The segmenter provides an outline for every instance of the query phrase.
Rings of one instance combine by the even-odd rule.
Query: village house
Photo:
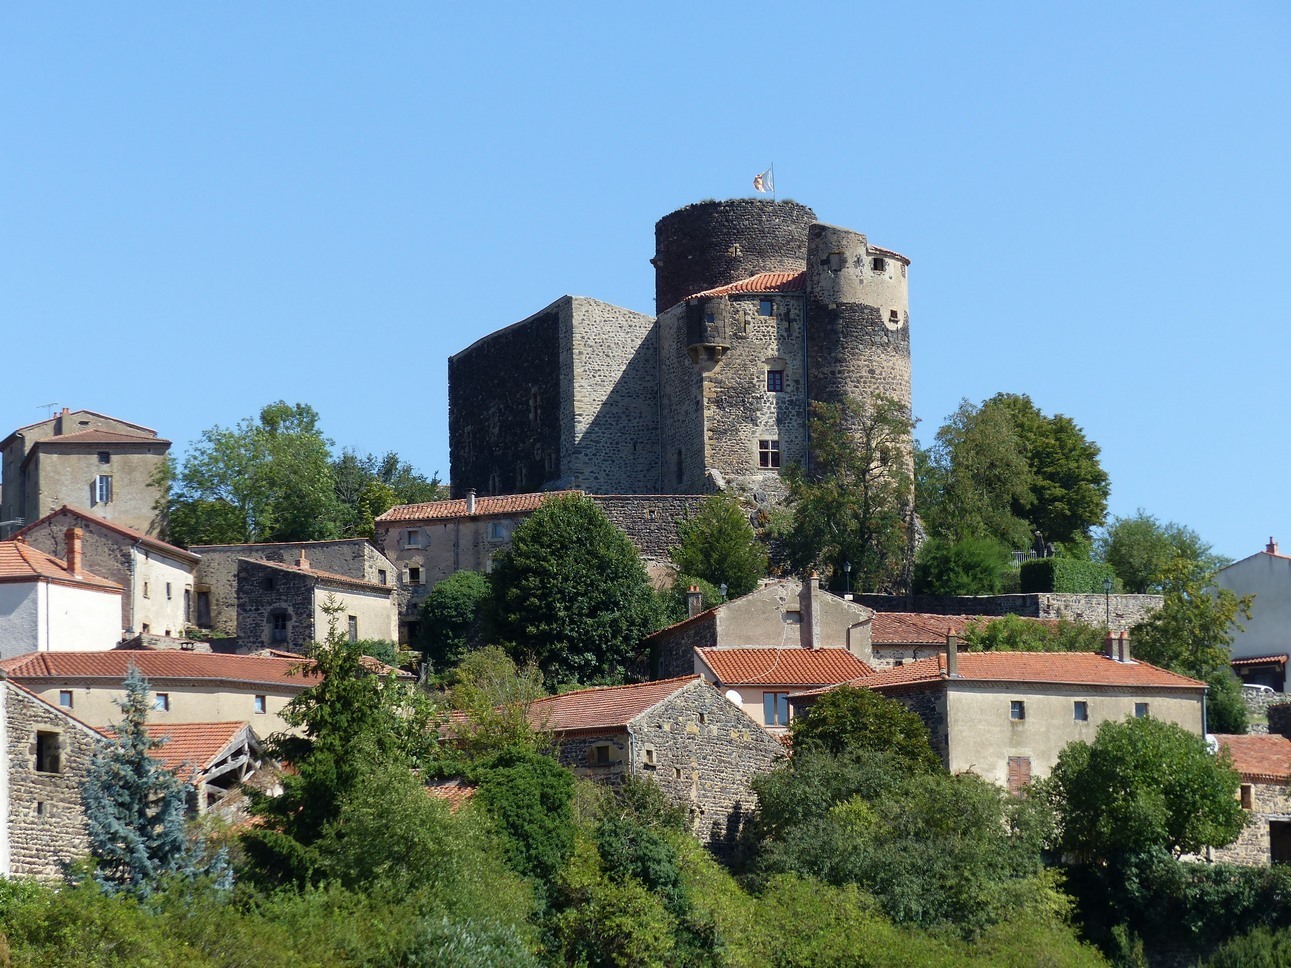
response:
[[[1291,864],[1291,794],[1288,789],[1291,778],[1291,703],[1269,707],[1269,733],[1264,735],[1216,735],[1215,740],[1231,757],[1233,766],[1241,776],[1239,795],[1243,809],[1248,811],[1248,824],[1233,844],[1209,852],[1208,859],[1216,862],[1252,865]]]
[[[0,759],[0,877],[31,877],[54,882],[62,877],[65,865],[88,853],[89,845],[81,788],[95,746],[105,738],[97,730],[13,681],[0,680],[0,746],[5,754]]]
[[[149,428],[88,410],[70,411],[65,407],[57,416],[17,429],[0,442],[4,480],[0,494],[0,535],[6,536],[64,505],[91,508],[97,516],[149,534],[158,533],[157,502],[163,496],[157,482],[171,443]]]
[[[698,670],[695,650],[720,648],[773,649],[844,649],[867,665],[871,659],[871,624],[872,610],[821,589],[818,576],[813,574],[807,580],[781,579],[767,582],[755,591],[701,612],[698,593],[691,594],[689,618],[647,636],[643,643],[650,651],[656,674],[660,679],[691,674]]]
[[[528,713],[534,728],[551,733],[559,742],[559,760],[580,776],[618,787],[628,775],[654,779],[668,801],[688,809],[693,831],[701,841],[717,847],[730,844],[756,805],[750,782],[754,776],[769,769],[784,752],[782,744],[700,677],[692,675],[635,685],[585,689],[536,700]]]
[[[1110,636],[1104,653],[959,652],[953,639],[947,652],[881,671],[848,684],[858,688],[868,688],[899,701],[919,715],[929,730],[933,746],[950,772],[973,772],[1014,792],[1051,772],[1062,749],[1073,741],[1092,741],[1101,722],[1150,715],[1202,735],[1206,684],[1131,658],[1128,637]],[[796,714],[808,713],[812,704],[827,688],[789,695]]]
[[[1219,569],[1214,576],[1214,584],[1239,596],[1254,595],[1250,617],[1232,628],[1233,640],[1231,651],[1234,672],[1247,684],[1267,686],[1278,692],[1286,692],[1286,669],[1291,647],[1291,556],[1281,554],[1277,543],[1271,536],[1264,550]]]
[[[82,537],[81,561],[83,568],[122,586],[120,631],[126,638],[137,634],[182,637],[194,616],[193,591],[199,556],[135,529],[99,517],[86,511],[66,505],[23,528],[18,534],[31,546],[59,558],[67,555],[69,529],[79,529]]]
[[[230,794],[236,794],[241,783],[251,777],[263,763],[262,740],[248,722],[235,720],[222,722],[178,723],[149,723],[144,727],[148,737],[162,744],[150,753],[182,781],[193,786],[190,810],[203,815]],[[113,738],[116,732],[109,728],[106,735]]]
[[[293,565],[239,558],[237,572],[237,638],[240,649],[273,648],[302,653],[313,643],[325,641],[334,622],[338,632],[352,642],[362,639],[396,641],[397,633],[396,587],[314,569],[302,552]]]
[[[67,548],[65,561],[29,545],[21,538],[0,542],[0,658],[60,650],[105,650],[115,648],[121,637],[122,586],[83,569],[80,529],[71,528],[65,536]]]
[[[294,565],[304,556],[313,568],[319,571],[379,585],[396,586],[394,567],[365,537],[314,541],[235,544],[223,545],[194,545],[189,550],[201,557],[195,577],[195,607],[194,624],[219,636],[232,637],[237,634],[238,608],[238,561],[244,559]]]
[[[21,685],[47,703],[101,729],[121,721],[120,703],[125,697],[124,680],[133,664],[147,680],[151,693],[149,723],[163,725],[226,722],[251,723],[260,737],[288,728],[280,715],[288,702],[317,681],[309,672],[312,661],[294,657],[267,657],[186,652],[174,650],[142,651],[119,650],[104,652],[56,652],[20,656],[0,662],[0,668],[11,682]]]

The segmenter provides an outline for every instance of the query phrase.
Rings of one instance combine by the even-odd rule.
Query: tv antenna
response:
[[[58,402],[46,403],[48,404],[37,405],[36,409],[46,408],[47,412],[47,419],[51,418],[53,409],[59,406]]]

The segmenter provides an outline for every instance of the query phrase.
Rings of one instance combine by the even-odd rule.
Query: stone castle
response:
[[[813,210],[792,201],[739,199],[695,203],[667,215],[656,223],[656,317],[590,299],[566,295],[528,318],[482,338],[449,359],[451,492],[459,498],[472,489],[483,495],[570,488],[601,494],[695,494],[724,489],[753,502],[774,501],[783,492],[782,471],[811,458],[807,427],[809,404],[851,398],[867,403],[882,395],[911,407],[907,257],[870,244],[864,234],[818,222]]]

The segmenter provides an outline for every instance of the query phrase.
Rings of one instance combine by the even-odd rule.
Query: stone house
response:
[[[934,747],[951,773],[973,772],[1014,792],[1051,772],[1063,747],[1074,741],[1092,741],[1101,722],[1151,715],[1202,735],[1206,684],[1130,658],[1127,639],[1110,638],[1117,648],[1103,653],[949,652],[878,672],[849,684],[867,688],[900,701],[920,716],[929,730]],[[811,704],[828,689],[793,694],[788,698],[798,714],[809,713]]]
[[[0,681],[0,746],[5,754],[0,760],[0,811],[0,877],[32,877],[49,881],[60,879],[65,865],[89,853],[89,844],[81,788],[95,745],[105,739],[100,732],[13,681]]]
[[[1233,629],[1232,657],[1234,670],[1246,684],[1269,686],[1279,692],[1285,692],[1287,657],[1291,650],[1291,557],[1280,553],[1277,542],[1271,537],[1264,550],[1235,562],[1217,571],[1214,577],[1215,584],[1240,596],[1255,595],[1250,618]]]
[[[195,545],[189,550],[200,556],[195,579],[194,624],[224,636],[234,636],[237,630],[238,560],[249,559],[294,565],[303,555],[316,570],[380,585],[396,585],[395,568],[367,538],[223,545]]]
[[[0,543],[0,659],[33,652],[114,648],[121,638],[122,587],[82,568],[81,531],[71,527],[66,534],[66,562],[27,544],[22,537]]]
[[[688,808],[694,833],[701,841],[718,847],[730,844],[756,805],[750,782],[754,776],[767,770],[785,753],[781,744],[698,675],[677,678],[634,685],[586,689],[536,700],[528,712],[534,728],[551,733],[558,742],[558,759],[578,775],[615,787],[628,775],[652,778],[669,802]]]
[[[137,530],[66,505],[22,529],[19,534],[28,544],[56,557],[65,557],[68,546],[66,537],[70,528],[78,528],[82,535],[82,561],[85,568],[123,587],[120,622],[122,633],[126,638],[137,634],[182,637],[194,618],[194,585],[199,556]]]
[[[1241,777],[1239,796],[1244,810],[1248,811],[1248,824],[1233,844],[1209,851],[1208,860],[1257,866],[1273,863],[1291,864],[1291,797],[1287,788],[1291,780],[1291,737],[1271,731],[1264,735],[1216,735],[1219,746],[1230,754],[1233,765]],[[1291,734],[1291,716],[1283,715],[1279,726]],[[1275,718],[1270,716],[1270,729],[1275,728]],[[1291,706],[1281,706],[1286,712],[1291,713]]]
[[[17,429],[0,442],[3,482],[0,498],[0,533],[6,535],[64,505],[90,508],[100,517],[149,534],[158,533],[156,504],[163,495],[156,482],[171,443],[152,429],[87,410],[72,412],[65,408],[57,416]]]
[[[819,577],[812,575],[807,580],[781,579],[768,582],[749,594],[695,614],[684,620],[654,633],[644,639],[659,679],[692,674],[697,670],[695,650],[716,648],[811,649],[844,649],[863,662],[870,663],[872,610],[819,588]]]
[[[163,743],[151,753],[182,781],[194,786],[192,809],[199,814],[205,813],[226,797],[238,790],[240,784],[259,770],[263,762],[262,742],[250,723],[236,721],[200,723],[150,723],[145,728],[149,738]],[[114,731],[108,730],[108,736],[114,735]]]
[[[835,685],[873,674],[874,669],[844,648],[806,648],[794,646],[786,648],[699,648],[694,650],[696,672],[724,693],[725,697],[773,734],[784,734],[788,729],[791,711],[788,699],[790,693],[817,687]]]
[[[125,697],[124,680],[133,664],[146,677],[153,697],[148,723],[163,726],[228,722],[251,723],[260,737],[288,728],[280,715],[288,702],[313,684],[310,660],[294,657],[266,657],[177,651],[175,650],[44,653],[22,656],[0,662],[0,669],[8,678],[38,696],[42,701],[100,729],[120,721],[120,703]]]
[[[552,491],[479,498],[470,490],[464,498],[393,507],[375,519],[375,540],[387,559],[393,563],[399,584],[400,641],[406,642],[415,636],[419,608],[429,588],[458,571],[490,572],[494,558],[509,548],[514,529],[551,497],[584,494],[580,491]],[[672,573],[669,552],[679,544],[679,524],[698,511],[705,498],[694,495],[587,495],[635,545],[651,577],[658,581]]]
[[[325,640],[332,622],[336,622],[340,633],[352,641],[363,639],[396,641],[398,633],[394,586],[316,570],[302,553],[295,565],[239,558],[237,574],[237,636],[240,649],[274,648],[302,654],[313,643]]]

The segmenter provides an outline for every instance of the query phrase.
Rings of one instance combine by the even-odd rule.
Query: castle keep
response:
[[[696,203],[667,215],[656,224],[656,317],[652,317],[587,298],[566,296],[530,317],[482,338],[449,359],[451,485],[454,496],[574,488],[601,494],[692,494],[724,489],[759,503],[783,493],[782,470],[810,458],[807,424],[809,403],[853,398],[868,404],[881,395],[911,406],[907,257],[872,245],[861,233],[820,223],[811,209],[791,201],[737,199]]]

